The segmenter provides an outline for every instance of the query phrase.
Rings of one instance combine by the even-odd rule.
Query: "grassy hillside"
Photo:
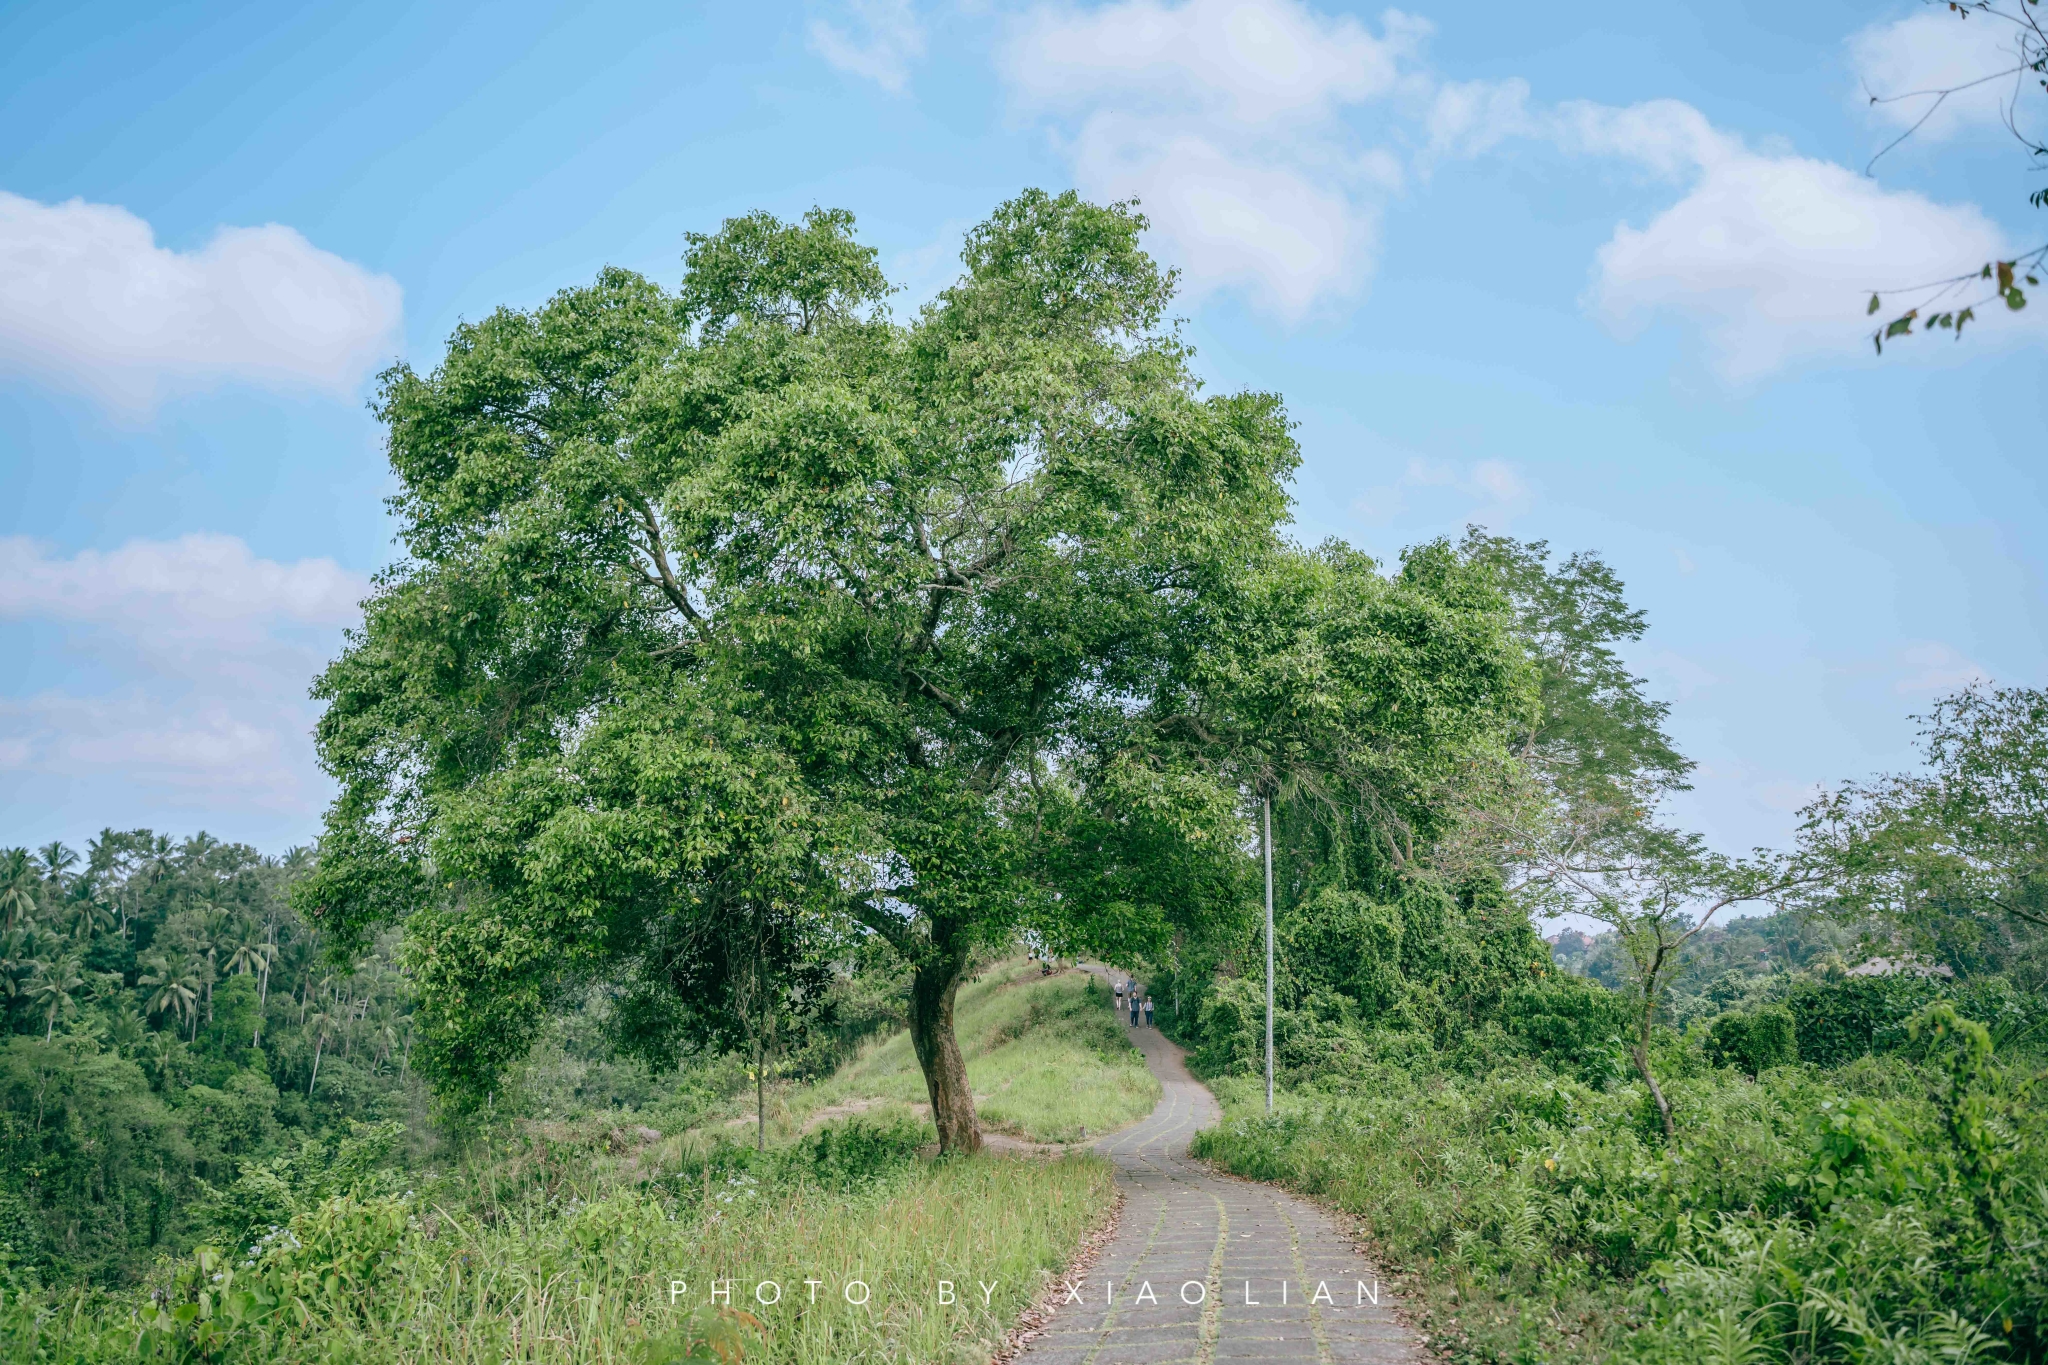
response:
[[[1073,1142],[1124,1126],[1150,1113],[1162,1093],[1110,1008],[1109,996],[1097,979],[1074,969],[1045,979],[1036,963],[1014,960],[994,966],[960,991],[955,1022],[982,1121],[989,1130],[1039,1142]],[[891,1104],[923,1108],[926,1090],[906,1032],[870,1044],[828,1081],[791,1093],[778,1118],[784,1131],[824,1110]]]
[[[980,1362],[1073,1248],[1112,1208],[1109,1165],[1088,1154],[935,1160],[924,1154],[932,1130],[912,1108],[923,1089],[903,1037],[880,1039],[829,1079],[776,1097],[769,1151],[753,1151],[750,1117],[726,1108],[687,1131],[664,1133],[648,1120],[661,1109],[499,1123],[441,1169],[407,1169],[388,1125],[333,1149],[243,1172],[211,1210],[218,1248],[158,1264],[140,1291],[49,1291],[0,1262],[0,1355],[9,1360],[520,1362],[679,1361],[703,1357],[703,1334],[734,1333],[746,1360],[790,1362]],[[1041,980],[1034,964],[1003,963],[961,993],[959,1028],[989,1121],[1025,1137],[1051,1139],[1109,1130],[1148,1111],[1158,1091],[1091,982],[1076,972]],[[735,1281],[733,1305],[753,1318],[710,1314],[712,1280]],[[756,1284],[779,1281],[780,1303],[757,1302]],[[938,1281],[954,1283],[953,1303],[939,1302]]]

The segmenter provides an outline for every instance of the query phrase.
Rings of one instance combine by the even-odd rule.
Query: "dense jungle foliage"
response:
[[[1441,898],[1372,903],[1318,891],[1279,915],[1278,1106],[1268,1118],[1258,1074],[1263,1062],[1262,944],[1247,936],[1220,967],[1183,980],[1180,1031],[1226,1103],[1226,1124],[1199,1137],[1196,1150],[1242,1175],[1287,1182],[1353,1213],[1406,1283],[1437,1343],[1456,1361],[2037,1361],[2048,1357],[2048,1017],[2042,937],[2028,925],[1973,947],[1971,967],[1902,953],[1886,929],[1786,911],[1703,932],[1658,1015],[1652,1062],[1673,1103],[1677,1137],[1667,1141],[1628,1054],[1630,997],[1618,989],[1630,967],[1616,935],[1564,931],[1546,945],[1520,922]]]
[[[204,1240],[235,1247],[347,1188],[368,1170],[416,1167],[439,1154],[442,1135],[470,1130],[436,1123],[432,1098],[410,1069],[414,995],[386,942],[352,963],[337,963],[289,903],[289,890],[313,862],[305,849],[274,858],[200,834],[180,841],[148,831],[105,831],[81,857],[63,845],[0,851],[0,998],[7,1026],[0,1058],[0,1258],[38,1281],[115,1286],[137,1282],[151,1266]],[[609,1055],[594,1008],[559,1019],[508,1085],[506,1112],[540,1119],[631,1107],[680,1123],[736,1094],[747,1080],[745,1061],[717,1052],[658,1082],[644,1067]],[[900,980],[863,969],[856,955],[834,977],[818,1028],[773,1063],[780,1079],[828,1074],[873,1029],[902,1022]]]
[[[0,1355],[11,1361],[461,1362],[720,1361],[761,1358],[821,1365],[854,1360],[985,1360],[1050,1273],[1112,1208],[1107,1164],[1083,1155],[1051,1160],[931,1160],[932,1123],[903,1100],[919,1075],[902,1033],[903,979],[842,962],[838,1035],[817,1035],[771,1093],[766,1146],[754,1147],[753,1095],[739,1058],[701,1055],[661,1078],[607,1057],[593,1008],[543,1041],[488,1122],[427,1113],[417,1134],[392,1121],[351,1123],[316,1140],[288,1131],[280,1151],[247,1154],[226,1188],[198,1188],[137,1284],[81,1284],[68,1266],[17,1258],[0,1264]],[[996,1097],[1005,1128],[1026,1138],[1057,1137],[1077,1123],[1101,1132],[1150,1109],[1158,1090],[1094,989],[1077,972],[1047,979],[1021,958],[981,974],[962,990],[959,1018],[971,1076]],[[791,1289],[779,1304],[743,1303],[744,1315],[709,1308],[706,1281],[713,1274],[747,1285],[777,1277]],[[812,1310],[790,1269],[822,1272],[830,1313]],[[943,1306],[931,1294],[937,1278],[966,1283],[989,1284]],[[900,1026],[889,1038],[860,1043],[873,1022]],[[815,1066],[834,1073],[823,1086],[806,1080]]]
[[[1543,548],[1475,534],[1460,548],[1469,562],[1492,565],[1543,680],[1544,706],[1519,750],[1516,782],[1447,795],[1425,852],[1372,829],[1367,801],[1334,801],[1327,775],[1311,771],[1274,791],[1277,1106],[1264,1112],[1263,934],[1250,906],[1227,930],[1176,940],[1169,962],[1173,1024],[1226,1102],[1226,1124],[1197,1138],[1196,1150],[1245,1175],[1290,1182],[1355,1214],[1391,1261],[1404,1267],[1437,1344],[1458,1360],[1887,1361],[2048,1360],[2048,918],[2048,693],[1977,686],[1940,700],[1922,721],[1923,768],[1825,791],[1806,808],[1796,849],[1725,859],[1654,815],[1691,766],[1663,738],[1663,714],[1613,652],[1644,626],[1597,558],[1549,562]],[[1571,926],[1543,942],[1532,925],[1556,916]],[[1776,913],[1730,919],[1746,901]]]
[[[0,1242],[14,1261],[54,1280],[134,1281],[161,1253],[189,1248],[246,1172],[276,1162],[310,1169],[360,1132],[387,1133],[412,1118],[419,1102],[408,1076],[410,994],[386,952],[373,950],[352,964],[333,964],[285,899],[286,888],[311,862],[305,849],[275,859],[202,835],[180,841],[145,830],[105,831],[82,856],[63,845],[0,851],[0,1000],[7,1028],[0,1045]]]

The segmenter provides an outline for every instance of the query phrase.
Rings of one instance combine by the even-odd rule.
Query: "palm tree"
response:
[[[75,993],[87,983],[79,973],[75,960],[66,958],[53,963],[39,964],[39,970],[28,994],[46,1014],[46,1044],[53,1037],[55,1020],[60,1013],[75,1008]]]
[[[37,860],[43,880],[53,884],[53,889],[61,893],[69,886],[68,871],[79,862],[79,855],[60,841],[53,841],[38,850]]]
[[[202,978],[206,1018],[209,1025],[213,1022],[213,987],[217,979],[215,947],[209,944],[206,952],[205,967]],[[196,1042],[196,1024],[194,1030],[194,1039]]]
[[[157,1031],[150,1034],[144,1049],[143,1062],[156,1077],[159,1089],[168,1090],[185,1054],[184,1044],[171,1032]]]
[[[255,943],[244,943],[237,946],[226,964],[228,972],[235,975],[245,975],[257,969],[257,959],[263,946]]]
[[[96,933],[103,929],[112,927],[116,918],[115,910],[96,895],[73,901],[72,932],[82,946],[88,945]]]
[[[293,879],[303,875],[316,864],[315,850],[310,846],[298,845],[288,849],[277,862],[277,866]]]
[[[33,918],[36,907],[35,887],[39,883],[28,851],[25,847],[0,850],[0,916],[4,916],[4,927],[11,931],[18,921]]]
[[[170,1012],[182,1018],[191,1018],[195,1040],[197,1012],[200,984],[189,958],[182,958],[175,967],[160,958],[150,963],[151,970],[138,978],[138,985],[154,988],[146,1006],[147,1012],[152,1016]]]
[[[316,1050],[306,1096],[311,1099],[325,1042],[329,1032],[337,1023],[336,1019],[323,1009],[306,1020],[306,1028],[311,1031],[316,1038]]]
[[[149,885],[153,888],[173,872],[176,855],[176,846],[168,835],[156,835],[148,844],[143,856],[142,866],[139,870],[147,873]]]
[[[239,945],[228,961],[228,970],[238,975],[253,972],[259,975],[259,1005],[255,1030],[252,1040],[252,1048],[259,1045],[265,1005],[267,1000],[267,983],[270,967],[278,952],[276,945],[267,939],[262,943],[251,942]]]
[[[337,978],[331,974],[321,977],[316,983],[313,978],[313,964],[308,963],[304,977],[303,986],[299,1007],[301,1027],[305,1026],[308,1010],[311,1005],[313,996],[316,992],[325,994],[331,999]]]
[[[11,978],[22,970],[33,966],[35,956],[32,936],[20,929],[11,928],[0,933],[0,977]],[[0,995],[13,995],[4,983],[0,983]]]
[[[276,921],[274,916],[266,920],[264,941],[259,979],[259,1008],[267,1006],[267,989],[269,976],[282,951],[276,940]]]

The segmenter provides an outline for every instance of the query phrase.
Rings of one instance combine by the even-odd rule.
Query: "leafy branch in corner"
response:
[[[1912,334],[1913,323],[1921,318],[1923,308],[1929,309],[1922,330],[1952,329],[1958,341],[1965,326],[1976,317],[1976,309],[2001,299],[2009,311],[2018,312],[2028,303],[2020,281],[2032,288],[2040,283],[2037,273],[2048,254],[2048,244],[2014,260],[1987,262],[1980,270],[1902,290],[1872,292],[1866,313],[1879,314],[1886,296],[1923,295],[1921,301],[1879,327],[1871,336],[1876,350],[1881,356],[1885,341]],[[1959,306],[1933,307],[1949,301],[1978,281],[1995,281],[1991,290]]]
[[[1874,316],[1885,310],[1887,298],[1908,304],[1905,310],[1882,323],[1871,333],[1875,350],[1881,355],[1886,341],[1912,335],[1915,322],[1921,322],[1923,331],[1950,330],[1958,341],[1966,325],[1977,318],[1977,309],[2001,300],[2009,312],[2019,312],[2028,302],[2021,282],[2030,287],[2040,284],[2036,272],[2048,256],[2048,243],[2010,260],[1992,260],[1973,271],[1911,287],[1873,291],[1866,312]],[[1873,105],[1931,96],[1933,101],[1919,118],[1871,158],[1866,175],[1884,155],[1914,136],[1952,96],[1996,80],[2012,78],[2016,87],[2001,108],[2002,122],[2033,158],[2048,157],[2048,143],[2021,128],[2016,112],[2028,78],[2048,92],[2048,33],[2039,24],[2039,0],[1939,0],[1961,22],[1974,15],[2010,25],[2013,31],[2012,64],[2000,70],[1949,86],[1870,96]],[[2048,207],[2048,188],[2030,193],[2027,201],[2036,208]],[[1980,282],[1991,282],[1991,288],[1980,293],[1973,289]]]

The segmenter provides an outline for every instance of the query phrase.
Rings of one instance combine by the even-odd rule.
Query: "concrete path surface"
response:
[[[1054,1295],[1054,1313],[1017,1358],[1019,1365],[1222,1365],[1226,1362],[1316,1362],[1320,1365],[1420,1365],[1427,1359],[1415,1337],[1391,1312],[1392,1295],[1324,1211],[1275,1187],[1217,1175],[1187,1158],[1188,1140],[1220,1117],[1216,1100],[1186,1070],[1180,1050],[1151,1027],[1131,1031],[1165,1094],[1148,1119],[1096,1145],[1114,1164],[1125,1203],[1115,1236],[1082,1282],[1062,1282]]]

